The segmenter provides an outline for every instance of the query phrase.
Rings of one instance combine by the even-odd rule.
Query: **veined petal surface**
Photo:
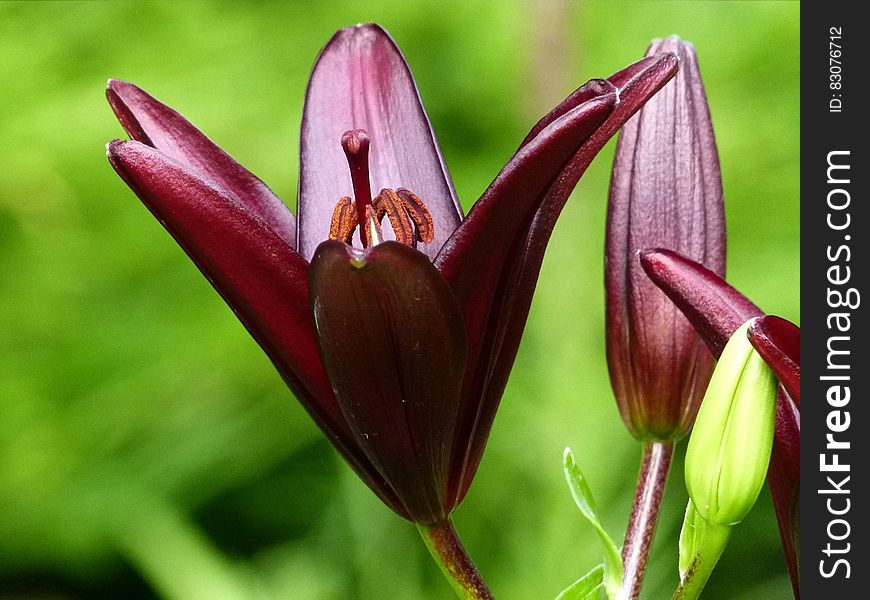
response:
[[[371,189],[376,193],[383,188],[408,188],[424,201],[434,219],[434,241],[429,244],[420,244],[418,249],[433,259],[461,220],[462,212],[432,128],[421,102],[413,77],[398,48],[386,32],[375,24],[366,24],[339,30],[320,53],[310,79],[304,107],[300,146],[299,214],[298,249],[309,260],[320,242],[327,240],[333,209],[341,196],[353,196],[351,177],[340,142],[343,132],[354,129],[365,129],[370,137],[369,161]]]
[[[622,88],[604,80],[593,80],[575,92],[535,126],[515,155],[484,194],[436,260],[436,264],[451,284],[463,308],[469,335],[469,364],[462,401],[480,403],[479,411],[473,420],[467,420],[471,413],[462,413],[466,420],[459,438],[472,440],[466,449],[457,449],[456,460],[464,463],[462,480],[457,482],[457,494],[464,496],[477,468],[522,335],[547,243],[556,220],[579,178],[610,137],[676,72],[677,58],[672,53],[641,60],[642,68],[630,67],[634,76],[620,79]]]
[[[653,56],[662,51],[676,52],[680,60],[680,72],[631,119],[622,130],[614,162],[607,218],[605,265],[607,356],[613,390],[623,419],[631,432],[638,438],[668,440],[682,436],[692,424],[712,370],[712,358],[690,323],[644,273],[636,258],[636,251],[652,246],[666,247],[698,261],[720,275],[725,275],[725,225],[718,157],[706,98],[693,47],[675,37],[654,42],[647,52]]]
[[[193,170],[201,177],[220,187],[266,223],[271,229],[289,245],[294,248],[296,244],[296,219],[287,206],[260,180],[237,162],[176,111],[160,102],[132,83],[110,79],[106,92],[107,98],[118,119],[131,138],[160,150],[169,158]]]
[[[322,359],[342,411],[358,445],[385,480],[389,482],[411,518],[417,523],[432,524],[443,521],[453,509],[447,493],[467,345],[461,311],[448,285],[424,254],[397,242],[386,242],[363,251],[336,241],[326,241],[318,248],[311,265],[311,301]]]

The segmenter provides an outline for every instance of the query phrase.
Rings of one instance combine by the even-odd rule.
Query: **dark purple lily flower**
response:
[[[670,248],[695,259],[722,276],[725,269],[725,224],[718,156],[706,97],[693,46],[675,37],[653,41],[646,54],[677,52],[681,63],[680,72],[622,130],[614,163],[607,220],[605,277],[607,317],[607,356],[612,386],[623,419],[630,432],[640,440],[672,441],[684,435],[692,425],[712,371],[712,357],[688,321],[644,274],[634,255],[640,249],[653,246]]]
[[[767,478],[773,500],[787,564],[791,578],[795,597],[799,599],[799,512],[800,434],[799,391],[800,379],[799,328],[785,319],[766,315],[747,298],[716,274],[698,263],[669,250],[643,250],[640,254],[641,265],[651,280],[663,290],[688,318],[717,358],[727,342],[737,328],[751,318],[760,317],[748,331],[750,341],[777,376],[781,384],[778,395],[774,441]]]
[[[108,147],[109,162],[194,261],[268,355],[286,382],[335,447],[381,500],[402,517],[427,526],[444,522],[463,498],[477,468],[521,337],[546,244],[557,216],[587,165],[616,130],[675,73],[677,58],[668,52],[646,58],[609,78],[586,83],[538,123],[467,216],[463,215],[435,138],[408,67],[391,38],[380,27],[370,24],[340,30],[322,50],[309,81],[302,126],[298,212],[296,217],[259,179],[243,168],[176,112],[129,83],[110,80],[106,96],[132,141],[112,141]]]

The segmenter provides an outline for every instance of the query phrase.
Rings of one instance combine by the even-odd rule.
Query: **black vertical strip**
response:
[[[870,366],[862,349],[869,339],[865,303],[870,301],[867,279],[870,266],[867,182],[870,172],[867,157],[867,112],[870,106],[866,88],[870,31],[858,11],[859,3],[826,2],[802,4],[801,85],[801,190],[802,268],[801,411],[801,593],[804,598],[867,598],[870,581],[867,522],[870,475],[867,470],[870,420],[867,407]]]

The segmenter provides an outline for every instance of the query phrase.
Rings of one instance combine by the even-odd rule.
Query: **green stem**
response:
[[[720,525],[710,522],[705,522],[702,543],[673,596],[673,600],[694,600],[699,597],[709,577],[717,563],[729,539],[732,527],[725,525]]]
[[[495,600],[462,544],[449,516],[445,521],[430,526],[421,524],[417,525],[426,546],[459,597],[464,600]]]

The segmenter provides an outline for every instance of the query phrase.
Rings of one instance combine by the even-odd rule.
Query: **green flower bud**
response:
[[[732,525],[741,521],[754,504],[765,480],[773,440],[776,404],[776,378],[746,338],[750,320],[735,331],[722,352],[698,414],[687,450],[685,471],[687,489],[696,510],[707,521],[720,525]]]

